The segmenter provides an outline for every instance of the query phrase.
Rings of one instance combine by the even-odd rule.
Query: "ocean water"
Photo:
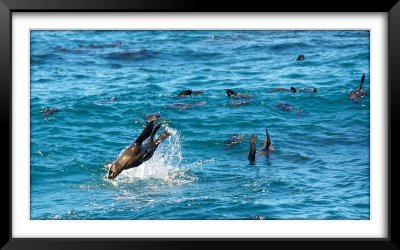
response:
[[[270,31],[266,30],[196,31],[38,31],[31,31],[30,130],[31,134],[30,199],[31,219],[89,219],[126,220],[177,219],[182,220],[201,219],[281,220],[292,219],[369,219],[370,213],[370,137],[370,100],[368,95],[359,101],[348,100],[349,92],[359,87],[361,76],[365,73],[364,89],[369,93],[370,79],[369,60],[370,40],[369,31]],[[108,167],[139,135],[145,124],[144,116],[158,112],[164,119],[160,132],[167,128],[173,134],[162,143],[151,159],[138,167],[124,171],[114,180],[107,180]],[[258,136],[257,149],[261,149],[267,127],[274,147],[268,157],[261,155],[253,162],[248,161],[249,139],[252,134]],[[275,92],[274,88],[316,88],[318,93]],[[225,89],[232,89],[251,98],[235,99],[226,96]],[[176,97],[184,89],[200,90],[203,94],[184,97]],[[229,146],[232,135],[238,135],[242,140]],[[306,57],[304,61],[295,60],[300,53]],[[278,108],[287,105],[289,110]]]

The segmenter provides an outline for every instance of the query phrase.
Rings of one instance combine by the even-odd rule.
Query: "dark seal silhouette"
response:
[[[184,90],[182,91],[177,95],[180,96],[188,96],[193,94],[194,95],[199,95],[203,93],[204,92],[198,91],[188,90]]]
[[[243,94],[238,93],[234,91],[231,89],[227,89],[226,91],[226,95],[229,97],[237,99],[246,99],[251,98],[251,96]]]
[[[164,131],[155,141],[154,139],[155,135],[160,128],[162,123],[155,124],[155,120],[151,120],[145,127],[142,132],[132,145],[122,153],[122,155],[115,161],[112,164],[109,171],[108,176],[109,179],[113,179],[116,177],[124,170],[132,168],[137,167],[152,157],[157,148],[160,143],[170,136],[170,132]],[[144,141],[148,138],[148,139],[145,143]]]
[[[261,150],[259,151],[257,155],[264,155],[268,157],[269,157],[269,151],[272,150],[270,137],[267,127],[266,129],[266,135],[263,142],[263,146]],[[257,140],[257,136],[253,135],[250,138],[250,148],[248,156],[248,160],[252,162],[254,162],[256,157],[256,153],[257,147],[256,148]]]
[[[45,108],[40,111],[43,115],[43,116],[48,117],[48,116],[56,113],[61,111],[60,109],[56,108]]]
[[[303,61],[305,59],[303,54],[302,54],[298,56],[296,60],[299,61]]]
[[[317,88],[314,87],[300,88],[291,87],[290,89],[282,88],[275,88],[271,91],[276,92],[291,92],[295,93],[299,92],[310,93],[317,93]]]
[[[297,89],[293,87],[289,88],[291,89],[283,88],[275,88],[271,91],[276,92],[293,92],[293,93],[297,92]]]
[[[360,85],[358,90],[352,91],[349,95],[349,99],[352,100],[358,100],[367,95],[367,92],[362,89],[364,81],[365,81],[365,74],[362,75],[362,76]]]

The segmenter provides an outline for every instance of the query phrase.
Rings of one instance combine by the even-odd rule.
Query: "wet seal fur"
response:
[[[237,99],[247,99],[251,98],[251,96],[237,93],[231,89],[227,89],[226,91],[226,95],[229,97]]]
[[[269,157],[269,151],[272,150],[270,137],[267,127],[266,130],[266,135],[263,142],[263,146],[261,150],[262,151],[259,151],[257,155],[264,155],[268,157]],[[253,135],[250,138],[250,148],[248,156],[248,160],[252,162],[254,162],[256,157],[256,152],[257,136]]]
[[[179,93],[178,96],[188,96],[193,94],[194,95],[199,95],[203,93],[202,91],[195,91],[188,89],[190,90],[184,90]]]
[[[356,101],[367,95],[367,92],[362,89],[364,81],[365,81],[365,74],[362,75],[362,76],[360,85],[358,90],[357,90],[350,92],[349,97],[350,100],[354,100]]]
[[[117,160],[113,162],[109,170],[108,177],[109,179],[113,179],[117,177],[122,171],[132,168],[137,167],[152,157],[159,144],[171,135],[169,132],[165,131],[155,140],[154,139],[155,135],[160,128],[162,123],[155,124],[155,120],[150,120],[147,124],[140,135],[130,147],[125,150]],[[143,143],[148,137],[149,139],[144,143]]]
[[[303,54],[302,54],[298,56],[296,60],[299,61],[303,61],[305,59]]]

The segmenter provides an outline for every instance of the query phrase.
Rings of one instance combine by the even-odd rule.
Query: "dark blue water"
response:
[[[370,43],[369,31],[31,31],[31,219],[324,219],[369,219],[370,207],[369,191],[370,187],[369,168],[370,102],[369,96],[353,102],[347,98],[350,91],[358,88],[362,73],[366,74],[364,89],[369,92],[369,55]],[[174,134],[161,144],[152,158],[141,166],[123,172],[113,181],[107,179],[108,167],[137,137],[145,125],[144,116],[159,112],[165,119],[162,130],[167,129]],[[258,135],[257,148],[261,149],[266,127],[269,131],[274,150],[270,151],[269,158],[260,155],[253,164],[247,161],[250,134]],[[291,88],[317,87],[318,93],[273,92],[274,88]],[[224,94],[228,88],[252,97],[248,99],[231,99]],[[185,89],[199,90],[204,94],[178,98],[176,94]],[[236,133],[243,141],[228,147],[227,142]],[[290,104],[289,111],[280,109],[282,103]],[[304,61],[295,60],[300,53],[306,57]]]

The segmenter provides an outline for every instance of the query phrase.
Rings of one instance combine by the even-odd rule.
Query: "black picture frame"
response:
[[[98,249],[152,249],[206,247],[226,248],[231,246],[244,247],[261,247],[271,249],[292,249],[296,248],[313,249],[399,249],[399,238],[395,230],[399,227],[396,222],[398,217],[396,212],[398,207],[394,201],[397,174],[395,161],[391,157],[391,137],[396,138],[396,130],[390,129],[396,127],[399,116],[394,113],[396,97],[399,93],[399,88],[394,83],[400,83],[399,70],[395,70],[400,66],[400,4],[398,0],[386,1],[379,3],[366,2],[356,3],[342,0],[336,1],[332,4],[322,1],[315,3],[300,1],[289,3],[284,1],[263,7],[258,1],[242,3],[233,1],[228,4],[217,6],[213,3],[205,1],[198,3],[186,1],[163,1],[159,0],[131,1],[116,0],[110,1],[88,0],[34,0],[0,0],[0,85],[1,89],[0,108],[2,116],[0,120],[3,130],[4,138],[8,138],[7,150],[8,168],[3,167],[3,176],[0,189],[2,200],[2,207],[6,211],[2,213],[1,220],[2,233],[0,244],[1,249]],[[12,41],[11,29],[12,25],[12,14],[16,12],[37,12],[39,11],[49,12],[116,11],[132,12],[145,11],[176,11],[180,12],[197,11],[213,11],[234,12],[239,11],[278,12],[386,12],[388,16],[388,46],[389,52],[388,65],[389,81],[387,106],[388,104],[388,140],[387,149],[389,182],[388,183],[388,196],[389,206],[388,213],[389,221],[387,238],[357,239],[287,239],[189,239],[160,239],[156,238],[148,239],[78,239],[12,238],[12,219],[11,172],[12,164],[11,160],[12,140],[12,111],[11,107],[12,95],[12,55],[11,51]]]

